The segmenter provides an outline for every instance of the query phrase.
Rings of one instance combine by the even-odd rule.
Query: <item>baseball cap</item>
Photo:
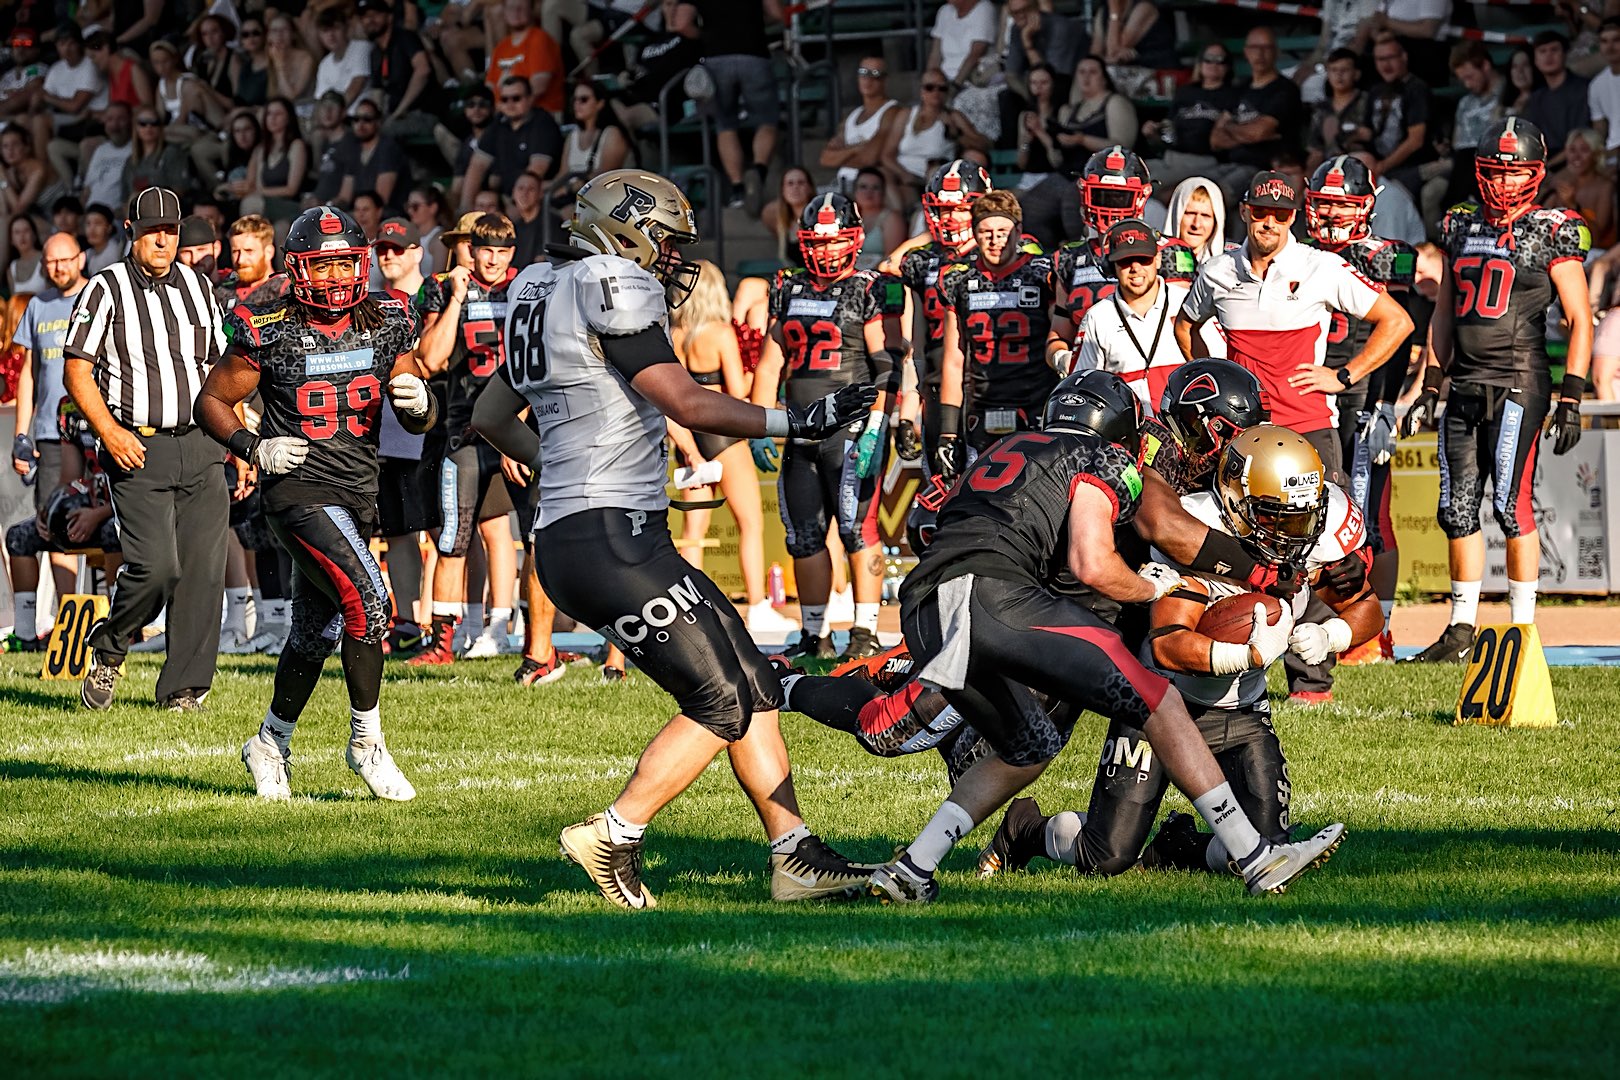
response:
[[[469,211],[460,216],[454,228],[442,234],[441,239],[447,246],[470,235],[474,224],[485,214],[481,211]]]
[[[14,28],[10,36],[9,43],[10,48],[21,48],[34,47],[37,43],[35,31],[29,26],[19,26]]]
[[[1242,201],[1247,205],[1297,210],[1300,205],[1300,197],[1296,181],[1287,174],[1275,171],[1260,171],[1253,177]]]
[[[143,189],[133,196],[127,206],[127,218],[137,233],[144,229],[162,226],[178,226],[182,216],[180,201],[176,193],[168,189],[154,186]]]
[[[213,225],[205,218],[195,214],[187,216],[180,221],[179,243],[180,247],[190,247],[214,243],[218,238]]]
[[[358,0],[356,7],[357,13],[364,13],[370,11],[392,12],[392,4],[387,0]]]
[[[1158,253],[1157,236],[1152,228],[1139,219],[1127,219],[1110,229],[1106,237],[1106,255],[1109,263],[1117,263],[1125,259],[1136,257],[1156,258]]]
[[[407,219],[400,217],[393,217],[382,222],[376,239],[372,246],[390,245],[404,249],[420,245],[420,233],[416,226]]]

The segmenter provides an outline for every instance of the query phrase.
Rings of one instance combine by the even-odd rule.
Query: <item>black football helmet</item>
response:
[[[1042,430],[1092,435],[1122,446],[1140,463],[1142,448],[1140,433],[1143,416],[1141,402],[1124,379],[1116,374],[1098,369],[1088,369],[1068,375],[1054,390],[1047,400]]]
[[[853,201],[839,193],[826,193],[813,198],[802,213],[797,235],[804,264],[813,276],[830,279],[840,278],[853,269],[865,237],[860,211]]]
[[[1369,235],[1377,189],[1365,164],[1355,157],[1339,155],[1321,164],[1310,178],[1304,198],[1307,222],[1311,235],[1321,243],[1339,245],[1362,239]],[[1323,212],[1330,207],[1347,208],[1349,212],[1329,215]]]
[[[73,553],[82,552],[92,552],[101,550],[97,533],[83,541],[75,543],[68,535],[69,516],[72,511],[90,506],[92,502],[88,488],[84,481],[80,480],[56,488],[47,496],[43,509],[43,515],[52,545],[60,551]]]
[[[1482,135],[1476,149],[1475,168],[1478,185],[1484,205],[1496,216],[1509,216],[1532,203],[1545,178],[1547,153],[1543,132],[1534,124],[1521,118],[1509,117],[1489,125]]]
[[[907,537],[912,553],[920,556],[931,543],[938,515],[953,488],[940,474],[934,473],[915,497],[912,508],[907,519]]]
[[[317,206],[305,211],[292,223],[283,246],[285,268],[295,299],[309,307],[335,316],[360,303],[367,296],[370,265],[370,245],[361,228],[349,214],[333,206]],[[310,273],[314,262],[332,258],[350,261],[350,272],[344,276],[317,280]]]
[[[980,164],[963,159],[956,159],[939,166],[929,178],[922,197],[925,224],[933,240],[954,251],[962,248],[972,240],[972,223],[966,212],[973,201],[994,189],[989,174]]]
[[[1159,415],[1184,454],[1188,480],[1197,481],[1208,475],[1227,444],[1244,430],[1270,420],[1270,409],[1265,393],[1256,375],[1236,363],[1226,359],[1202,358],[1181,365],[1170,375],[1160,402]]]
[[[1151,177],[1145,163],[1136,153],[1118,144],[1094,153],[1087,162],[1078,183],[1081,195],[1082,215],[1096,237],[1102,237],[1115,225],[1128,219],[1141,218],[1152,191]]]

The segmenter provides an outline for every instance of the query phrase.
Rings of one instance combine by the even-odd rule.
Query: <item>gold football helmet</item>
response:
[[[697,242],[698,234],[692,207],[686,196],[672,181],[653,173],[633,168],[607,171],[589,180],[576,194],[575,215],[568,227],[578,245],[599,254],[616,255],[631,260],[657,276],[669,292],[671,307],[680,305],[695,284],[700,267],[683,259],[678,247]]]
[[[1328,502],[1322,463],[1316,451],[1305,438],[1289,429],[1268,423],[1249,428],[1231,440],[1220,454],[1216,470],[1215,491],[1223,519],[1233,534],[1269,563],[1299,565],[1318,540],[1325,526]]]

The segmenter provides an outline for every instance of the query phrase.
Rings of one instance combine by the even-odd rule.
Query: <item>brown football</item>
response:
[[[1250,592],[1226,598],[1209,606],[1198,623],[1198,632],[1216,641],[1239,644],[1248,643],[1254,624],[1254,610],[1257,604],[1265,604],[1268,623],[1275,623],[1281,611],[1281,601],[1267,594]]]

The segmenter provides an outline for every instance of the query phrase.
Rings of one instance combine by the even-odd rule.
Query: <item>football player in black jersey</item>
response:
[[[517,567],[506,515],[526,502],[516,464],[508,462],[471,429],[473,403],[502,362],[508,287],[518,272],[510,266],[516,245],[515,228],[502,214],[486,214],[473,221],[468,238],[472,263],[435,276],[424,283],[418,302],[424,317],[419,359],[428,374],[449,373],[445,420],[447,443],[440,484],[442,520],[432,586],[431,646],[407,662],[412,665],[439,665],[453,662],[456,624],[467,597],[466,557],[475,526],[483,538],[493,596],[491,623],[497,636],[505,634],[512,607],[512,587]]]
[[[971,258],[949,264],[941,271],[940,289],[945,317],[942,369],[940,445],[932,466],[950,482],[960,475],[970,460],[968,450],[981,451],[1006,434],[1037,429],[1045,402],[1059,379],[1044,360],[1053,295],[1051,260],[1034,241],[1021,236],[1022,210],[1014,193],[994,190],[971,204],[977,249]]]
[[[920,438],[913,420],[903,418],[896,424],[895,441],[897,452],[908,461],[921,455],[926,463],[935,461],[941,428],[940,401],[945,325],[944,312],[940,294],[940,275],[944,266],[967,259],[974,247],[971,203],[994,188],[986,171],[979,164],[961,158],[940,165],[930,177],[921,199],[928,241],[902,245],[888,260],[909,290],[908,305],[916,304],[916,318],[906,320],[905,325],[917,327],[912,339],[923,344],[912,353],[923,424]]]
[[[1337,845],[1344,829],[1333,825],[1302,844],[1270,844],[1254,829],[1172,685],[1137,661],[1114,628],[1081,605],[1046,587],[1065,568],[1079,583],[1119,603],[1143,603],[1163,597],[1180,582],[1179,574],[1158,564],[1133,572],[1114,547],[1114,528],[1133,519],[1142,498],[1140,402],[1120,377],[1094,369],[1071,376],[1050,397],[1042,432],[1017,432],[987,448],[940,511],[931,545],[901,587],[902,625],[924,684],[938,687],[995,750],[969,767],[917,840],[873,874],[868,892],[886,902],[926,902],[938,896],[933,873],[953,844],[1036,777],[1064,746],[1073,727],[1073,708],[1051,716],[1039,694],[1132,723],[1142,730],[1174,783],[1188,795],[1237,862],[1251,893],[1279,891]]]
[[[1399,398],[1406,377],[1409,346],[1397,350],[1395,358],[1336,396],[1339,437],[1349,493],[1364,512],[1374,563],[1373,582],[1388,619],[1398,578],[1398,552],[1390,514],[1390,469],[1395,440],[1394,402]],[[1325,161],[1310,178],[1305,195],[1306,224],[1315,246],[1333,251],[1407,307],[1416,328],[1419,322],[1414,310],[1417,251],[1405,242],[1372,235],[1370,224],[1377,190],[1370,170],[1359,156],[1340,156]],[[1327,367],[1344,368],[1363,347],[1371,331],[1365,320],[1334,310],[1323,361]],[[1370,660],[1394,658],[1387,628],[1377,644],[1370,644]]]
[[[1412,659],[1424,662],[1462,662],[1471,651],[1486,550],[1480,522],[1484,478],[1492,476],[1494,517],[1504,533],[1511,622],[1533,622],[1541,552],[1532,493],[1543,421],[1555,454],[1569,453],[1582,435],[1579,411],[1590,363],[1593,324],[1583,262],[1591,246],[1590,232],[1577,211],[1538,206],[1535,196],[1545,177],[1546,146],[1538,127],[1513,117],[1491,124],[1481,137],[1474,162],[1482,203],[1453,206],[1441,224],[1441,244],[1446,260],[1419,391],[1403,422],[1403,434],[1411,435],[1437,416],[1442,379],[1451,379],[1439,436],[1441,475],[1438,520],[1449,539],[1452,604],[1450,623],[1437,641]],[[1556,406],[1551,403],[1550,364],[1545,344],[1546,311],[1556,297],[1570,329],[1565,371]]]
[[[238,305],[226,314],[227,352],[208,377],[196,403],[200,425],[238,459],[258,466],[263,501],[271,527],[296,561],[291,634],[278,664],[272,701],[260,729],[243,747],[242,758],[262,798],[289,798],[289,740],[338,637],[352,712],[347,762],[379,798],[403,801],[414,797],[414,789],[394,762],[383,740],[379,706],[384,640],[390,626],[388,596],[380,569],[366,545],[375,525],[378,479],[379,412],[385,393],[405,429],[421,433],[436,421],[436,405],[416,364],[417,325],[407,298],[397,294],[366,294],[370,249],[361,228],[341,210],[326,205],[306,211],[292,224],[284,248],[291,294],[264,307]],[[258,434],[242,427],[235,408],[257,389],[265,404]]]
[[[827,545],[828,524],[835,523],[849,558],[856,617],[844,659],[872,656],[879,650],[876,629],[881,600],[883,558],[878,526],[878,487],[887,455],[886,414],[907,346],[901,327],[905,286],[896,278],[854,266],[865,236],[858,208],[844,196],[830,193],[815,197],[802,213],[798,236],[806,270],[780,270],[771,290],[768,341],[752,389],[753,403],[774,408],[781,389],[792,404],[809,404],[846,385],[870,384],[879,394],[866,418],[819,442],[788,441],[781,460],[778,497],[788,553],[794,559],[803,630],[789,654],[825,659],[834,655],[825,617],[833,573]],[[756,459],[775,446],[767,439],[757,441]]]

